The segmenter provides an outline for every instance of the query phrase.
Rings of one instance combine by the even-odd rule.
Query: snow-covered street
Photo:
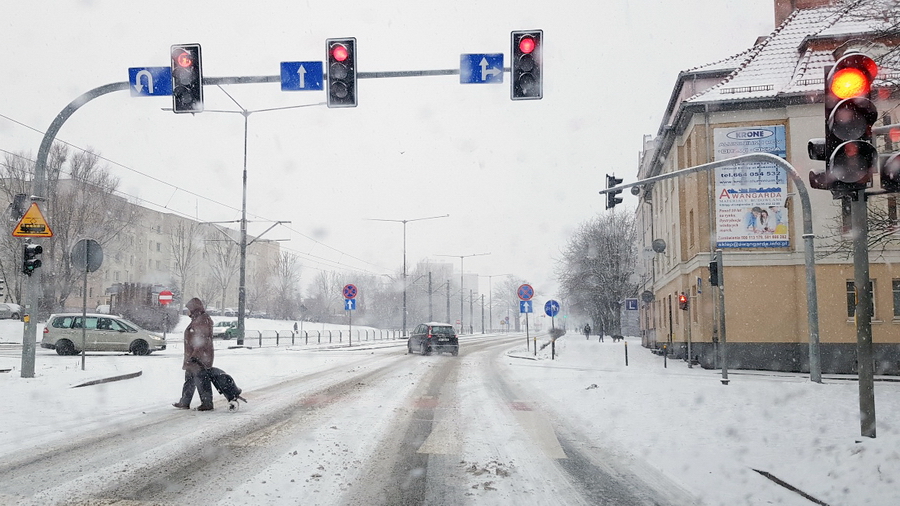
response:
[[[15,344],[6,344],[0,356],[0,382],[9,400],[0,429],[0,504],[112,504],[121,499],[143,504],[764,504],[895,505],[900,456],[900,382],[876,381],[878,439],[860,439],[855,380],[830,378],[820,386],[799,375],[732,370],[728,387],[719,383],[719,372],[695,368],[651,354],[634,339],[612,344],[569,333],[556,343],[557,358],[551,361],[550,349],[526,350],[524,333],[462,336],[460,357],[408,355],[404,340],[383,340],[336,344],[302,344],[229,349],[233,342],[217,340],[216,365],[234,376],[249,402],[230,413],[224,398],[216,394],[216,410],[210,413],[174,410],[182,379],[180,337],[176,331],[167,350],[145,357],[111,354],[88,354],[83,372],[80,357],[63,357],[39,348],[34,379],[20,379]],[[78,383],[139,372],[135,378],[74,388]],[[0,324],[3,343],[15,340],[15,321]],[[288,327],[292,322],[265,322]]]

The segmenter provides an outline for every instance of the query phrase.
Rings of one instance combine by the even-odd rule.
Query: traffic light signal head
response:
[[[893,193],[900,192],[900,153],[894,153],[884,162],[881,168],[880,175],[881,186],[885,191]]]
[[[616,196],[623,190],[617,190],[615,191],[607,192],[606,195],[607,198],[606,209],[610,209],[614,208],[616,204],[622,203],[622,198]],[[607,189],[610,189],[623,182],[622,178],[617,178],[613,175],[606,174],[607,185]]]
[[[709,281],[711,286],[720,286],[719,280],[718,263],[715,259],[714,261],[709,262],[708,266],[709,272]]]
[[[356,89],[357,85],[356,38],[342,38],[340,39],[326,39],[326,53],[328,86],[327,91],[327,104],[328,108],[341,107],[356,107],[357,103]]]
[[[40,258],[37,258],[42,254],[43,250],[41,245],[28,243],[24,245],[23,260],[23,271],[26,275],[31,276],[37,268],[41,267],[42,263]]]
[[[542,30],[528,30],[511,32],[511,100],[517,100],[542,99]]]
[[[878,111],[870,99],[872,84],[878,72],[878,67],[872,59],[862,53],[850,53],[840,58],[830,70],[826,69],[824,106],[825,110],[826,135],[824,139],[813,139],[809,141],[808,148],[810,159],[826,161],[825,173],[810,172],[810,183],[813,188],[828,189],[839,192],[865,189],[871,185],[871,175],[877,164],[878,154],[871,142],[872,126],[878,118]]]
[[[201,51],[199,44],[171,45],[171,64],[173,109],[174,113],[194,113],[203,111],[203,97]]]
[[[679,309],[684,310],[688,310],[689,308],[689,300],[686,294],[682,293],[678,295],[678,299]]]

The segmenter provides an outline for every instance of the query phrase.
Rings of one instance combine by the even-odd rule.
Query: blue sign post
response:
[[[323,90],[323,63],[320,61],[310,61],[306,62],[281,62],[281,87],[282,91],[300,91]]]
[[[132,96],[172,96],[172,76],[170,67],[136,67],[134,68],[129,68],[129,81]]]
[[[495,54],[460,54],[460,84],[466,84],[503,83],[503,53],[497,53]]]

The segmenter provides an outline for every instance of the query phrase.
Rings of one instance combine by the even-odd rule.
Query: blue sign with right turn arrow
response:
[[[495,54],[460,54],[460,84],[466,84],[489,83],[503,83],[503,53],[497,53]]]

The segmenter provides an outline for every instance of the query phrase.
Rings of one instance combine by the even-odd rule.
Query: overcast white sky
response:
[[[492,254],[465,260],[465,270],[483,275],[511,273],[534,284],[537,299],[555,297],[554,263],[574,228],[604,210],[605,173],[633,180],[643,134],[655,134],[678,71],[740,53],[774,28],[773,0],[693,0],[686,2],[643,0],[588,2],[583,0],[316,2],[235,1],[133,2],[90,0],[77,2],[3,2],[0,13],[0,150],[36,154],[42,135],[20,124],[43,131],[66,105],[87,90],[128,79],[128,67],[169,66],[168,48],[173,43],[201,42],[205,77],[278,75],[280,61],[323,61],[326,37],[357,37],[360,71],[458,68],[460,53],[503,53],[508,67],[510,30],[544,29],[544,98],[539,101],[510,101],[508,74],[501,85],[460,85],[458,76],[360,80],[357,109],[329,109],[322,105],[249,116],[248,201],[251,234],[263,232],[273,220],[290,220],[291,226],[269,232],[265,238],[291,240],[281,246],[300,255],[307,283],[320,270],[351,270],[376,274],[399,272],[403,256],[402,224],[367,221],[368,218],[405,220],[447,214],[451,217],[407,224],[407,261],[460,261],[438,255]],[[169,97],[136,98],[119,91],[88,103],[70,118],[57,137],[80,147],[91,147],[115,163],[110,171],[121,178],[123,193],[204,221],[240,219],[244,121],[239,114],[174,115]],[[324,92],[282,92],[278,84],[228,86],[227,91],[248,110],[325,102]],[[206,86],[206,108],[237,110],[232,101],[217,87]],[[167,181],[166,186],[140,173]]]

